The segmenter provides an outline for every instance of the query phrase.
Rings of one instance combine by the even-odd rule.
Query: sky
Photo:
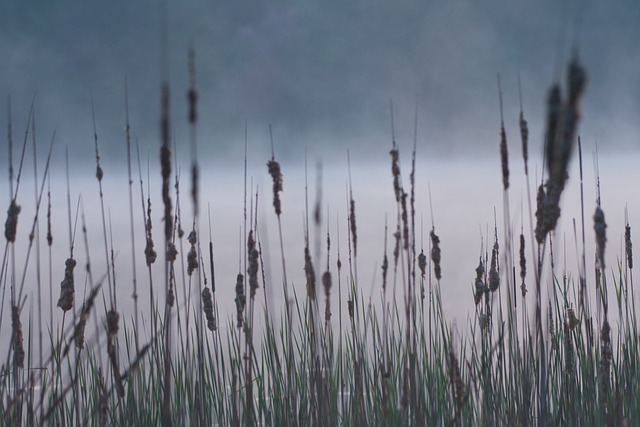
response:
[[[199,96],[197,135],[203,206],[210,205],[222,281],[229,282],[228,298],[236,270],[243,203],[243,155],[247,137],[249,187],[261,190],[259,221],[271,248],[272,278],[278,280],[277,224],[272,211],[265,163],[271,156],[269,129],[272,125],[276,158],[282,163],[285,177],[284,208],[285,232],[293,280],[303,282],[302,255],[306,154],[311,200],[315,198],[316,162],[323,162],[325,221],[345,255],[348,166],[348,153],[362,243],[361,278],[368,292],[380,285],[379,268],[384,247],[384,224],[395,227],[395,208],[388,151],[392,140],[390,102],[393,106],[394,135],[401,152],[403,177],[407,183],[417,117],[417,210],[422,230],[430,230],[432,219],[442,239],[445,305],[464,321],[470,302],[459,307],[459,293],[469,296],[481,242],[488,243],[495,218],[500,226],[503,205],[499,153],[500,108],[498,82],[500,76],[513,179],[509,220],[516,230],[528,228],[526,186],[523,178],[518,124],[520,79],[524,112],[530,127],[531,182],[539,180],[548,88],[556,80],[564,84],[566,65],[575,52],[587,71],[588,83],[582,103],[580,128],[585,154],[586,222],[594,209],[596,183],[594,155],[597,143],[604,207],[610,219],[611,263],[615,263],[626,208],[631,224],[640,222],[637,164],[640,154],[640,56],[636,50],[640,36],[640,5],[631,0],[595,1],[397,1],[365,0],[212,2],[203,0],[167,2],[167,61],[162,61],[162,8],[157,1],[45,1],[1,2],[0,7],[0,96],[8,101],[0,103],[0,169],[6,177],[7,107],[10,99],[14,140],[21,142],[33,96],[41,169],[51,135],[57,133],[51,168],[58,255],[64,257],[67,247],[64,147],[69,148],[72,200],[81,195],[87,212],[94,261],[99,264],[102,238],[93,144],[92,99],[105,177],[105,197],[108,212],[113,212],[121,278],[129,275],[128,200],[126,196],[125,85],[126,79],[132,138],[140,143],[142,175],[159,176],[156,162],[159,143],[160,85],[167,75],[171,90],[171,123],[180,166],[186,171],[189,155],[186,94],[188,87],[187,54],[194,48]],[[558,235],[574,260],[572,219],[579,218],[579,187],[577,165],[573,162]],[[19,232],[26,238],[33,213],[31,168],[29,163]],[[155,227],[161,229],[159,181],[151,177]],[[139,214],[138,170],[135,166],[134,206]],[[8,200],[7,185],[0,186],[0,200]],[[62,257],[54,269],[56,277],[62,277]]]
[[[521,77],[524,106],[534,138],[541,140],[546,92],[553,81],[564,79],[565,66],[575,48],[588,72],[589,84],[583,107],[585,137],[616,149],[637,144],[637,114],[640,107],[640,56],[634,54],[640,35],[640,6],[630,0],[608,2],[506,1],[283,1],[217,2],[192,0],[167,3],[168,73],[172,91],[172,121],[176,140],[186,140],[187,49],[195,49],[199,98],[199,141],[202,150],[219,159],[243,150],[245,121],[249,130],[249,144],[268,152],[268,123],[273,125],[275,142],[283,159],[298,158],[306,150],[318,156],[337,150],[342,157],[345,146],[364,154],[387,149],[391,134],[389,100],[395,104],[396,138],[410,142],[413,137],[413,113],[417,104],[422,151],[432,157],[476,156],[496,147],[499,121],[497,74],[501,74],[506,123],[514,141],[519,107],[517,75]],[[43,136],[55,131],[65,143],[92,153],[91,100],[93,94],[99,135],[109,159],[121,160],[124,116],[124,79],[128,81],[132,131],[143,145],[157,142],[161,75],[161,8],[158,1],[87,1],[79,5],[74,2],[4,2],[0,7],[0,47],[6,64],[1,73],[0,95],[11,97],[16,125],[24,122],[32,97],[37,93],[36,113]]]

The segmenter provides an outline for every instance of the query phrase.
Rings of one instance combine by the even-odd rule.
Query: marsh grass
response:
[[[514,235],[509,215],[507,138],[501,111],[498,141],[503,181],[503,227],[495,220],[493,236],[483,236],[478,265],[462,265],[475,280],[467,296],[476,306],[466,325],[452,325],[443,309],[441,286],[448,286],[442,263],[447,240],[438,236],[432,214],[429,234],[417,229],[415,201],[421,183],[416,181],[417,110],[408,193],[404,186],[391,104],[391,170],[389,196],[395,203],[395,224],[385,225],[379,291],[373,292],[358,280],[358,249],[366,240],[356,225],[356,197],[349,164],[346,206],[336,219],[338,236],[332,237],[327,213],[326,267],[320,276],[320,249],[312,256],[310,237],[315,232],[317,248],[322,234],[320,182],[312,226],[305,194],[304,246],[285,249],[282,233],[284,173],[276,158],[271,128],[271,155],[266,171],[272,180],[273,209],[278,225],[282,277],[268,281],[259,224],[258,191],[248,190],[245,153],[244,214],[237,278],[224,277],[225,286],[235,287],[235,303],[218,298],[210,217],[208,243],[199,227],[198,158],[195,150],[197,121],[194,54],[189,52],[189,109],[193,218],[184,218],[180,206],[178,160],[172,157],[168,107],[169,85],[162,85],[161,158],[164,231],[164,298],[159,299],[152,265],[156,259],[151,222],[150,175],[146,192],[137,148],[141,207],[134,216],[128,93],[125,89],[129,217],[131,234],[138,233],[147,244],[141,251],[131,239],[132,263],[139,249],[148,267],[149,310],[138,302],[138,289],[146,283],[133,269],[132,281],[134,313],[118,312],[117,303],[127,292],[117,292],[113,235],[107,237],[102,182],[95,124],[94,130],[106,267],[104,277],[93,279],[83,204],[79,199],[75,217],[80,214],[87,272],[82,291],[73,277],[75,230],[68,187],[69,254],[62,285],[63,323],[44,325],[24,310],[24,270],[37,268],[37,286],[53,281],[51,263],[64,263],[63,254],[52,254],[50,188],[47,207],[48,277],[39,255],[18,266],[14,252],[16,239],[27,238],[16,230],[20,211],[18,192],[27,138],[23,145],[17,179],[14,175],[11,116],[9,112],[9,201],[1,275],[3,312],[11,313],[12,340],[0,370],[0,416],[7,425],[350,425],[635,425],[640,423],[640,359],[634,294],[631,226],[625,221],[624,251],[615,267],[605,270],[606,223],[599,199],[593,226],[598,258],[593,278],[586,272],[583,202],[582,240],[574,223],[576,257],[583,259],[577,275],[555,268],[556,216],[577,124],[583,72],[575,59],[569,66],[569,95],[562,105],[558,84],[552,88],[546,148],[550,183],[542,187],[535,228],[529,196],[529,227]],[[39,247],[40,204],[46,182],[50,182],[49,156],[41,176],[35,175],[35,209],[29,242]],[[282,312],[272,311],[266,295],[261,311],[256,296],[281,289],[285,303]],[[528,194],[528,129],[521,103],[519,121]],[[305,287],[288,279],[287,265],[305,271]],[[35,120],[30,112],[25,133],[31,128],[36,165]],[[340,231],[348,236],[346,261],[340,251]],[[175,165],[175,200],[170,189],[172,159]],[[392,229],[393,256],[387,256],[388,228]],[[541,273],[548,262],[552,273],[548,283]],[[527,272],[527,258],[533,261],[534,279]],[[515,249],[518,253],[520,271],[516,275]],[[207,263],[200,245],[209,247]],[[187,236],[182,223],[193,224]],[[334,293],[339,304],[329,305]],[[42,312],[39,290],[37,311]]]

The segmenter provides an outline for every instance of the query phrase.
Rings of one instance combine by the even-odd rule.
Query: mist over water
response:
[[[389,258],[388,299],[395,288],[398,306],[403,307],[404,287],[408,279],[400,271],[394,276],[393,250],[399,211],[394,197],[390,162],[387,151],[381,151],[379,162],[360,162],[351,156],[351,178],[357,225],[357,256],[350,257],[348,234],[348,171],[346,159],[322,166],[320,224],[313,222],[318,187],[316,164],[308,161],[306,179],[304,161],[283,163],[282,224],[289,290],[302,302],[306,297],[304,265],[305,228],[309,211],[309,241],[317,279],[321,314],[324,307],[324,296],[319,283],[327,264],[326,236],[330,236],[329,268],[334,279],[331,300],[333,326],[337,331],[340,304],[345,321],[349,295],[350,271],[357,274],[356,290],[361,303],[379,308],[382,300],[382,262],[385,250]],[[456,323],[459,334],[467,334],[469,322],[475,322],[472,285],[479,258],[490,254],[496,224],[503,266],[506,252],[502,184],[496,143],[496,157],[473,160],[435,161],[418,150],[415,196],[416,251],[430,253],[429,233],[433,224],[442,244],[442,303],[445,316]],[[233,323],[236,274],[245,272],[244,175],[242,158],[215,169],[208,168],[205,158],[201,158],[199,237],[202,270],[186,277],[186,254],[190,246],[186,240],[193,223],[189,183],[183,172],[180,182],[181,228],[186,232],[182,241],[177,241],[176,288],[177,305],[184,323],[186,302],[191,289],[190,306],[197,314],[203,275],[211,282],[208,248],[210,234],[214,250],[216,296],[222,327]],[[75,308],[80,307],[89,286],[85,265],[90,261],[94,284],[102,281],[104,292],[107,286],[105,276],[113,245],[117,307],[126,323],[133,322],[133,273],[127,177],[121,170],[106,168],[103,183],[108,248],[106,256],[98,184],[94,176],[77,173],[73,165],[70,183],[73,222],[80,206],[75,232],[74,257],[78,262],[75,272]],[[47,345],[51,300],[55,331],[62,322],[61,310],[56,307],[69,246],[66,184],[61,163],[52,165],[51,185],[53,240],[50,277],[49,272],[49,252],[46,242],[46,186],[39,214],[39,232],[25,269],[26,257],[34,214],[34,187],[32,166],[26,165],[17,202],[22,205],[15,248],[15,271],[10,250],[6,267],[4,325],[9,325],[8,304],[12,280],[18,288],[24,277],[26,302],[22,317],[23,325],[31,324],[34,346],[39,318],[37,284],[42,287],[42,327]],[[267,284],[260,283],[255,305],[261,314],[265,300],[273,317],[280,318],[284,309],[283,276],[276,217],[272,205],[271,183],[264,159],[250,158],[247,176],[247,213],[249,222],[257,207],[257,222]],[[624,236],[625,214],[633,229],[640,220],[640,193],[628,183],[638,179],[634,166],[637,153],[618,157],[600,146],[599,165],[602,204],[608,226],[607,271],[616,274],[619,262],[624,262]],[[565,272],[569,281],[577,281],[581,239],[580,188],[578,162],[574,159],[561,204],[561,220],[553,238],[555,274],[560,282]],[[522,228],[527,242],[527,305],[535,303],[529,215],[535,213],[535,176],[540,176],[540,159],[534,156],[530,163],[532,208],[530,213],[519,147],[511,148],[511,186],[509,190],[509,224],[513,234],[513,251],[516,267],[518,236]],[[152,269],[154,293],[161,307],[164,303],[163,229],[159,171],[152,164],[148,179],[143,170],[145,200],[150,189],[155,247],[159,255]],[[139,179],[134,168],[133,191],[136,272],[140,312],[146,323],[149,319],[149,276],[144,256],[145,241]],[[596,184],[593,162],[594,147],[585,146],[584,151],[584,183],[587,284],[594,293],[594,239],[592,215],[595,208]],[[404,190],[410,192],[410,149],[400,149]],[[552,292],[552,277],[547,263],[543,272],[543,292]],[[0,342],[8,345],[12,328],[2,327]],[[437,286],[431,270],[425,285],[427,299],[429,284]],[[89,260],[82,229],[85,214]],[[7,186],[0,191],[0,200],[9,201]],[[338,251],[343,266],[338,287]],[[501,281],[504,288],[508,271],[501,269]],[[99,319],[105,315],[100,296]],[[94,335],[93,319],[87,335]],[[141,335],[149,334],[147,322]],[[385,224],[388,228],[385,248]]]

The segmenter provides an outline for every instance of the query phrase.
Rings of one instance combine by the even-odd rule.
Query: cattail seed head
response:
[[[528,124],[524,117],[524,114],[521,110],[519,118],[519,125],[522,143],[522,148],[523,158],[525,166],[525,174],[528,174],[528,137],[529,135]]]
[[[326,301],[325,316],[325,322],[329,322],[331,317],[330,300],[330,295],[332,284],[332,280],[330,271],[325,271],[322,276],[322,284],[324,289]]]
[[[508,152],[506,134],[504,127],[504,125],[501,125],[500,136],[500,153],[501,159],[502,173],[503,187],[505,191],[509,188],[509,173],[508,156]]]
[[[166,258],[169,263],[173,263],[176,260],[178,252],[176,247],[174,243],[170,241],[167,243]]]
[[[521,232],[520,237],[519,255],[520,259],[519,263],[520,267],[521,287],[520,285],[521,293],[523,298],[526,296],[527,290],[525,282],[526,274],[526,269],[525,246],[525,239],[523,234]]]
[[[422,249],[421,252],[418,256],[418,264],[421,274],[422,279],[425,279],[426,273],[427,258]],[[385,256],[385,260],[386,262],[386,258]]]
[[[355,202],[352,197],[350,200],[350,213],[349,217],[351,234],[353,245],[354,256],[358,255],[357,254],[357,228],[356,223],[355,206]]]
[[[441,250],[439,245],[440,241],[439,237],[435,233],[435,229],[431,229],[430,235],[432,243],[431,258],[434,264],[434,273],[437,280],[441,280]]]
[[[633,265],[632,247],[631,234],[631,229],[629,224],[628,223],[625,227],[625,249],[627,261],[627,265],[629,269],[632,269]]]
[[[452,394],[453,400],[457,409],[460,410],[463,406],[467,399],[468,395],[465,385],[461,377],[459,362],[453,350],[450,350],[449,355],[449,375],[452,388]]]
[[[15,367],[24,368],[24,361],[25,357],[24,344],[22,325],[20,319],[20,311],[17,305],[12,305],[12,325],[13,337],[14,357],[13,361]]]
[[[596,236],[597,255],[597,259],[598,267],[603,270],[605,269],[605,258],[604,258],[606,242],[606,228],[607,226],[605,220],[604,213],[598,205],[595,212],[593,217],[594,223],[594,228]]]
[[[248,273],[249,279],[250,297],[253,299],[259,286],[258,282],[259,260],[259,252],[256,248],[256,243],[253,236],[253,230],[252,229],[249,233],[247,249],[248,247]]]
[[[192,274],[198,267],[197,252],[195,246],[191,246],[191,247],[187,255],[187,273],[190,277]]]
[[[72,258],[68,258],[65,262],[65,269],[64,278],[61,284],[61,293],[57,305],[59,307],[65,312],[69,310],[73,307],[74,297],[74,276],[73,271],[76,265],[76,261]]]
[[[268,168],[268,174],[272,177],[273,185],[273,204],[275,212],[278,217],[282,213],[281,208],[281,203],[279,193],[283,191],[283,175],[282,175],[279,163],[272,158],[267,164]]]
[[[477,306],[481,301],[482,297],[485,292],[488,292],[488,288],[484,282],[483,278],[485,270],[483,265],[482,258],[480,258],[479,264],[476,270],[475,288],[474,297],[474,301]]]
[[[351,320],[352,322],[354,319],[354,302],[352,298],[349,298],[347,302],[348,308],[348,313]]]
[[[236,298],[235,297],[237,320],[237,327],[242,328],[244,320],[243,319],[243,314],[246,303],[246,297],[244,291],[244,276],[240,272],[237,276],[237,279],[235,288]]]
[[[316,296],[316,281],[314,268],[311,260],[310,253],[308,246],[306,246],[304,252],[304,258],[305,260],[304,269],[306,277],[306,283],[307,291],[308,295],[311,300],[315,300]]]
[[[216,321],[214,315],[212,294],[208,287],[205,286],[202,291],[202,304],[205,315],[207,322],[207,326],[209,330],[214,331],[216,330]]]
[[[499,253],[499,246],[497,241],[493,245],[491,260],[491,264],[489,272],[489,288],[491,292],[495,292],[499,288],[500,280],[498,270],[498,266],[497,261]]]
[[[150,198],[147,198],[147,220],[145,225],[146,237],[146,244],[144,252],[147,266],[149,266],[154,263],[157,257],[157,253],[154,249],[154,243],[152,237],[152,227],[151,212],[152,214]]]
[[[401,187],[400,180],[399,152],[397,148],[394,144],[394,148],[390,152],[391,157],[392,161],[392,173],[393,179],[394,193],[396,198],[396,202],[399,203],[403,192]]]
[[[600,392],[603,400],[606,400],[609,394],[610,388],[610,370],[612,359],[612,350],[610,334],[610,327],[608,321],[605,319],[602,326],[601,333],[601,340],[599,372],[601,389]]]
[[[573,306],[572,306],[567,309],[567,324],[570,330],[574,330],[576,326],[577,326],[579,322],[577,317],[576,316]]]
[[[18,217],[21,210],[21,206],[17,205],[14,198],[11,203],[7,212],[8,216],[5,225],[5,236],[8,242],[15,242],[17,229]]]

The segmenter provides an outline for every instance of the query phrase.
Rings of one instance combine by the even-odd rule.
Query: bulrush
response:
[[[212,294],[209,288],[205,286],[202,291],[202,304],[204,313],[207,320],[207,326],[209,330],[214,331],[216,330],[216,323],[214,315]]]
[[[479,264],[475,271],[476,273],[474,299],[476,306],[481,302],[483,294],[489,290],[485,283],[483,279],[484,274],[485,270],[483,265],[482,258],[480,258]]]
[[[492,251],[491,262],[489,273],[489,288],[491,292],[495,292],[499,288],[500,280],[498,270],[498,265],[499,245],[496,239],[494,243]]]
[[[520,285],[521,293],[523,298],[526,296],[527,290],[525,282],[526,276],[526,268],[525,245],[525,237],[521,232],[520,236],[519,257],[520,261],[519,262],[520,267],[521,287]]]
[[[316,281],[314,268],[311,260],[310,253],[308,246],[305,246],[304,253],[304,257],[305,261],[304,268],[306,279],[306,286],[308,295],[311,300],[316,300]]]
[[[154,263],[157,257],[157,253],[154,249],[154,243],[152,237],[151,202],[149,197],[147,200],[147,218],[145,226],[146,240],[146,244],[144,252],[147,266],[149,266]]]
[[[72,258],[68,258],[65,262],[65,269],[64,278],[61,284],[61,293],[57,305],[59,307],[65,312],[69,310],[73,307],[74,299],[74,276],[73,271],[76,265],[76,261]]]
[[[273,185],[273,204],[275,212],[278,217],[282,213],[281,206],[281,201],[279,195],[279,193],[283,191],[283,175],[279,164],[273,156],[272,159],[267,163],[269,175],[272,177]]]
[[[125,390],[120,372],[119,357],[116,344],[116,340],[119,328],[119,313],[113,309],[107,313],[107,351],[112,367],[115,379],[115,386],[119,397],[123,398],[125,394]]]
[[[196,249],[197,237],[195,230],[192,230],[188,236],[188,240],[191,246],[190,250],[187,256],[187,273],[190,277],[194,271],[198,268],[197,251]]]
[[[25,355],[23,334],[22,325],[20,319],[20,308],[16,305],[12,305],[12,329],[13,335],[14,357],[14,366],[18,368],[24,368],[24,363]]]
[[[607,319],[605,317],[601,331],[601,348],[599,369],[600,385],[600,396],[604,402],[608,397],[610,389],[609,381],[612,358],[612,350],[610,332],[610,327]]]
[[[7,212],[8,216],[5,225],[5,236],[8,242],[15,242],[17,229],[18,217],[21,210],[21,206],[17,205],[14,198],[11,203]]]
[[[426,273],[427,258],[425,254],[424,255],[424,250],[421,250],[421,252],[418,256],[418,266],[420,270],[422,279],[425,279]],[[386,267],[388,268],[386,264],[387,262],[386,256],[383,264],[383,268]],[[385,272],[386,274],[386,270],[385,268]],[[433,257],[433,252],[432,255]]]
[[[452,395],[457,411],[460,411],[466,401],[468,396],[465,385],[461,377],[459,362],[453,350],[449,350],[449,376],[452,389]]]
[[[322,278],[322,283],[324,290],[326,299],[325,318],[325,322],[328,323],[330,319],[331,315],[330,302],[330,296],[332,284],[332,279],[330,271],[327,270],[323,273]]]
[[[536,240],[541,244],[547,233],[555,229],[560,215],[559,201],[568,176],[567,171],[569,162],[575,143],[575,137],[579,119],[578,102],[583,92],[586,81],[586,73],[575,56],[569,65],[567,76],[568,93],[567,98],[563,99],[559,84],[552,85],[548,99],[547,107],[546,152],[546,161],[549,175],[546,185],[546,192],[543,203],[538,204],[536,231]]]
[[[237,326],[238,328],[242,328],[244,322],[243,318],[243,314],[246,303],[246,297],[244,291],[244,277],[240,272],[237,276],[237,279],[235,289],[236,296],[235,299],[236,308]]]
[[[435,233],[435,229],[431,229],[430,235],[432,243],[431,258],[434,264],[434,273],[437,280],[441,280],[441,256],[440,241],[439,237]]]
[[[594,223],[594,228],[596,236],[597,256],[598,267],[604,271],[605,267],[605,258],[604,258],[606,242],[606,226],[605,220],[604,213],[599,205],[595,212],[593,217]]]
[[[250,294],[250,298],[254,299],[256,292],[259,287],[258,281],[259,261],[259,252],[256,246],[256,242],[253,236],[253,229],[249,232],[247,248],[248,252],[248,270]]]
[[[628,268],[632,270],[633,264],[632,248],[631,235],[631,229],[629,224],[628,223],[625,227],[625,248],[627,263]]]

